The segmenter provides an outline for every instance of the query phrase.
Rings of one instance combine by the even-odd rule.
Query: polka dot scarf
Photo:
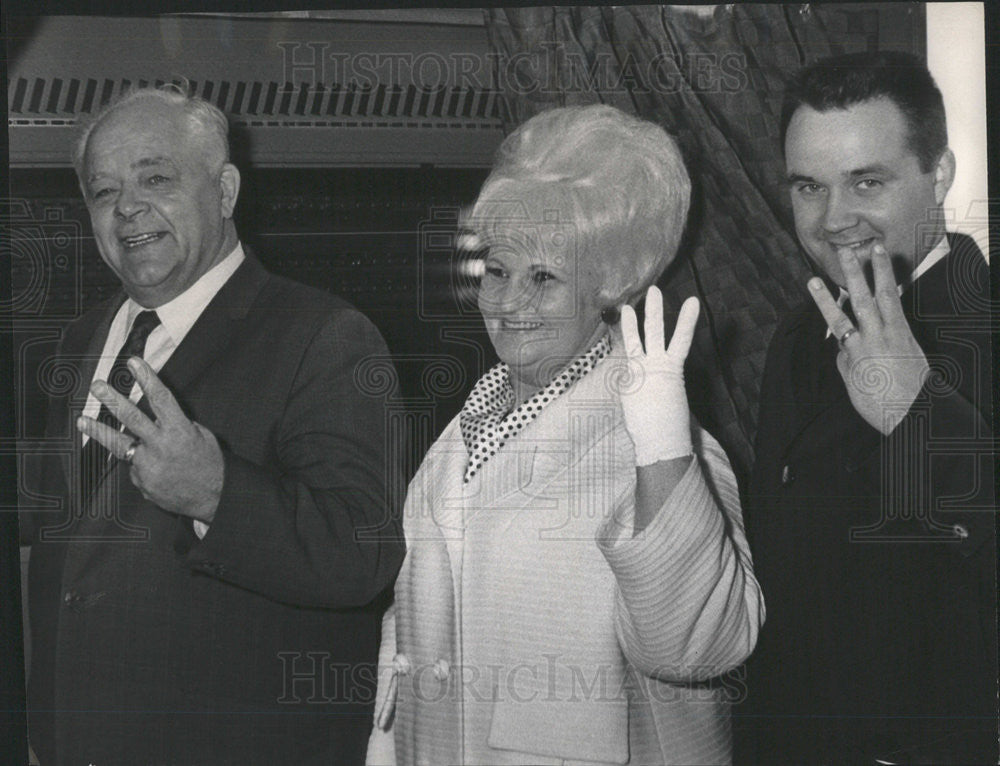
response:
[[[464,405],[459,418],[460,428],[469,456],[464,481],[468,482],[489,458],[496,454],[504,443],[537,417],[541,410],[588,373],[610,351],[610,338],[606,335],[588,351],[566,367],[543,389],[515,408],[514,393],[509,380],[509,366],[501,362],[488,371],[475,385]]]

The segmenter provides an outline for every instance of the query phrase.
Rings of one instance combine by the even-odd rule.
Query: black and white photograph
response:
[[[276,3],[11,3],[1,11],[7,80],[7,187],[1,195],[0,408],[0,763],[16,766],[746,766],[1000,763],[996,441],[998,320],[996,143],[1000,12],[987,2],[889,2],[511,6]]]

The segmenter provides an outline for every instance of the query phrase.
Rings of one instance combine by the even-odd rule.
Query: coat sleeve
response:
[[[735,478],[724,452],[711,436],[699,428],[693,434],[697,456],[649,526],[633,538],[634,483],[602,530],[598,543],[618,583],[615,611],[616,632],[624,655],[638,671],[664,682],[699,682],[722,674],[741,664],[753,649],[764,618],[764,606],[760,588],[753,574],[751,555],[746,541]]]
[[[977,352],[961,366],[952,362],[955,381],[948,381],[946,375],[932,374],[905,416],[882,444],[881,476],[882,489],[891,514],[912,524],[950,527],[960,542],[956,545],[936,546],[935,551],[970,559],[995,546],[996,510],[994,494],[995,455],[990,421],[989,394],[992,385],[988,338],[983,336],[967,343],[967,348]],[[976,400],[970,397],[973,387],[966,379],[975,381]]]
[[[187,554],[192,568],[280,601],[308,607],[353,607],[365,605],[393,582],[404,554],[402,528],[395,505],[399,485],[387,471],[387,434],[384,399],[365,395],[356,375],[362,360],[374,357],[388,364],[389,354],[378,331],[360,312],[345,310],[331,314],[318,326],[302,354],[281,414],[271,436],[277,461],[272,465],[259,465],[224,448],[224,484],[216,515],[206,535]],[[253,402],[246,403],[252,417]]]

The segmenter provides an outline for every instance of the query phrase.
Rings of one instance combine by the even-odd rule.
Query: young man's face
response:
[[[901,110],[888,98],[878,98],[842,109],[819,112],[804,104],[795,112],[788,127],[785,144],[785,158],[797,234],[809,257],[839,286],[847,285],[838,260],[837,249],[852,249],[865,265],[869,263],[872,245],[880,242],[892,258],[898,274],[907,275],[935,245],[943,232],[939,209],[951,183],[951,153],[947,151],[931,170],[924,173],[909,144],[907,124]]]

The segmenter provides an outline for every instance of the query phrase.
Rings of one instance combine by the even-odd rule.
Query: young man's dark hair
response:
[[[945,112],[941,93],[923,61],[919,57],[906,53],[886,51],[885,52],[850,54],[822,60],[800,71],[789,84],[783,102],[780,126],[781,144],[784,149],[787,129],[794,113],[803,104],[821,112],[846,108],[861,103],[885,97],[894,102],[904,115],[909,129],[909,146],[918,158],[922,172],[929,172],[948,144]]]

